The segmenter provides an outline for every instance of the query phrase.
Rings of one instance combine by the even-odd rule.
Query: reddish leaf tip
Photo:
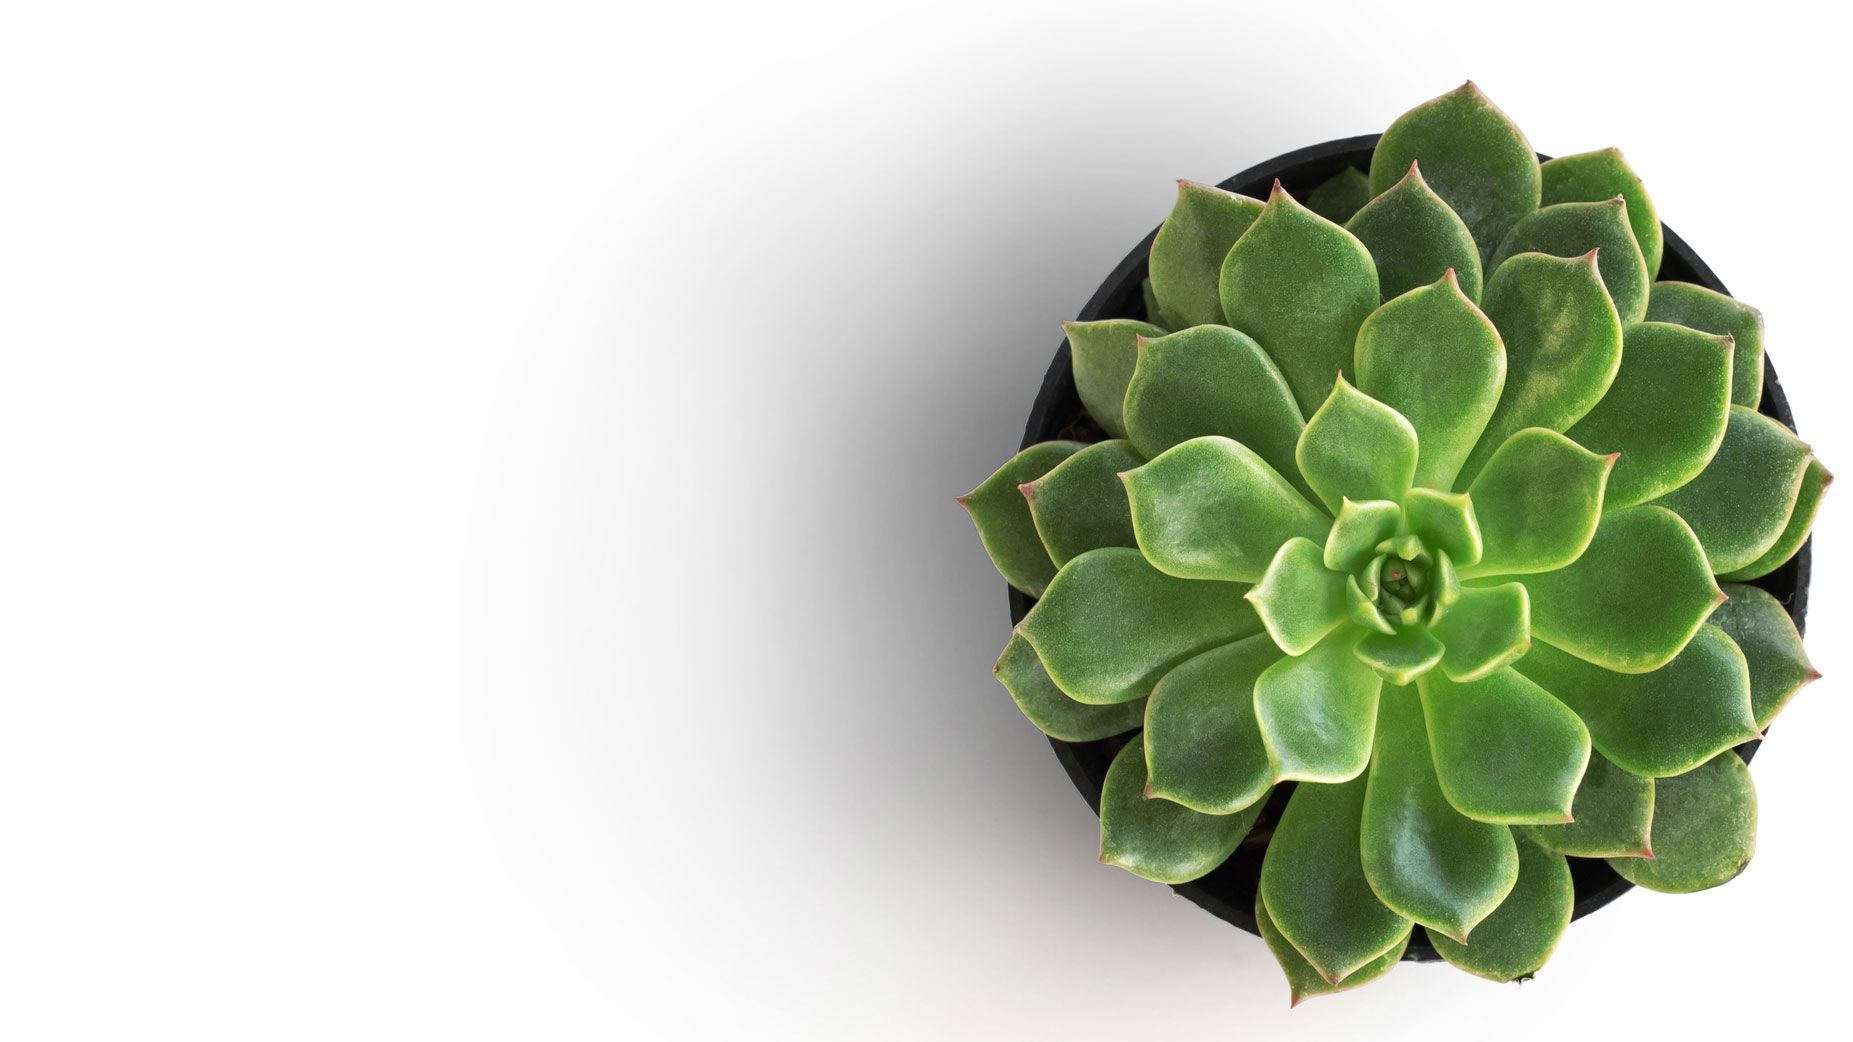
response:
[[[1116,472],[1116,477],[1124,483],[1133,472],[1134,471],[1129,470],[1127,471],[1122,471]]]
[[[1040,479],[1037,481],[1021,484],[1017,487],[1026,500],[1033,500],[1034,490]]]
[[[1142,334],[1135,334],[1135,344],[1136,350],[1144,351],[1155,338],[1148,337]]]
[[[1157,794],[1148,782],[1142,789],[1142,798],[1148,800],[1157,798]]]
[[[1803,684],[1811,683],[1821,678],[1822,674],[1819,670],[1811,667],[1804,679]]]
[[[968,500],[975,492],[961,495],[955,496],[955,502],[962,508],[969,510]]]
[[[1593,248],[1578,259],[1586,262],[1592,266],[1596,264],[1599,252],[1599,248]]]

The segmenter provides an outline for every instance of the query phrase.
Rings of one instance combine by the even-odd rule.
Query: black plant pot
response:
[[[1195,881],[1172,889],[1209,912],[1252,933],[1258,933],[1253,913],[1262,857],[1293,785],[1278,785],[1247,839],[1220,868]],[[1327,142],[1285,154],[1223,181],[1220,188],[1264,199],[1275,180],[1302,200],[1316,185],[1350,165],[1367,170],[1377,134]],[[1077,395],[1071,369],[1069,346],[1061,343],[1032,408],[1022,447],[1055,438],[1099,442],[1105,435],[1087,415]],[[1155,229],[1112,271],[1077,318],[1081,320],[1145,317],[1141,288]],[[1050,742],[1075,786],[1097,811],[1108,764],[1136,732],[1088,743]],[[1582,918],[1612,901],[1632,887],[1600,859],[1570,858],[1575,891],[1573,918]],[[1810,579],[1811,541],[1785,565],[1754,583],[1782,602],[1799,630],[1803,627]],[[1727,294],[1726,287],[1680,237],[1667,227],[1661,278],[1693,282]],[[1766,355],[1762,412],[1795,429],[1795,422],[1776,373]],[[1426,962],[1439,958],[1423,930],[1415,931],[1404,959]],[[1035,601],[1014,588],[1009,594],[1013,622],[1020,622]],[[1748,763],[1760,743],[1752,740],[1735,750]]]

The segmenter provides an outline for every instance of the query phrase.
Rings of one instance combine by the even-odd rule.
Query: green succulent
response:
[[[1524,979],[1540,969],[1572,916],[1570,857],[1602,858],[1638,886],[1679,893],[1724,883],[1752,856],[1756,796],[1734,747],[1755,737],[1814,672],[1783,606],[1745,581],[1770,573],[1801,547],[1830,474],[1785,426],[1760,414],[1763,321],[1756,310],[1696,285],[1658,281],[1662,230],[1640,181],[1615,149],[1540,162],[1522,132],[1471,84],[1407,112],[1379,139],[1368,173],[1349,169],[1298,202],[1277,184],[1266,202],[1185,181],[1150,250],[1147,318],[1067,324],[1078,395],[1108,440],[1034,444],[962,498],[998,571],[1036,601],[1005,649],[996,671],[1029,720],[1058,740],[1091,741],[1143,728],[1112,761],[1101,799],[1101,859],[1158,882],[1184,883],[1217,868],[1246,837],[1275,785],[1296,783],[1266,847],[1255,919],[1299,999],[1374,980],[1395,965],[1418,923],[1449,963],[1492,980]]]

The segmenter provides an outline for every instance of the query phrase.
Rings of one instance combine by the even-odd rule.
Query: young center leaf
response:
[[[1281,650],[1290,655],[1302,655],[1347,617],[1345,594],[1346,575],[1326,569],[1320,545],[1297,536],[1282,545],[1259,583],[1247,594],[1267,630]]]

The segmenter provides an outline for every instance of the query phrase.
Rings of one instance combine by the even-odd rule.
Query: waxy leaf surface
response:
[[[1810,448],[1779,422],[1740,405],[1731,407],[1724,437],[1710,462],[1695,478],[1655,501],[1683,517],[1698,537],[1715,573],[1729,573],[1754,563],[1780,539],[1795,506],[1811,456]]]
[[[1461,944],[1441,934],[1430,932],[1430,939],[1440,956],[1455,967],[1496,982],[1521,981],[1534,975],[1545,965],[1571,919],[1575,895],[1571,873],[1566,859],[1520,836],[1516,838],[1519,863],[1518,879],[1507,899],[1473,930],[1472,944]]]
[[[1221,269],[1233,245],[1261,214],[1265,204],[1258,200],[1188,181],[1179,181],[1177,201],[1155,238],[1150,252],[1149,269],[1153,292],[1164,316],[1179,327],[1224,323],[1220,294]]]
[[[1019,487],[1042,476],[1060,462],[1085,447],[1079,442],[1058,441],[1035,444],[1016,455],[959,502],[970,514],[982,542],[995,567],[1010,585],[1031,595],[1040,597],[1057,571],[1036,530],[1030,508]]]
[[[1748,769],[1734,752],[1725,751],[1691,772],[1656,782],[1656,808],[1652,831],[1653,859],[1619,858],[1608,861],[1617,873],[1638,886],[1665,893],[1691,893],[1720,885],[1738,876],[1754,856],[1757,809],[1755,789]]]
[[[1124,438],[1127,430],[1123,416],[1123,404],[1138,358],[1137,341],[1142,337],[1164,336],[1164,330],[1155,324],[1127,319],[1109,319],[1100,321],[1062,323],[1071,348],[1071,366],[1078,393],[1089,414],[1113,438]]]
[[[1732,639],[1747,660],[1752,709],[1757,729],[1764,729],[1797,692],[1820,675],[1811,664],[1792,619],[1775,598],[1759,588],[1729,582],[1722,587],[1729,599],[1712,614],[1710,621]]]
[[[1782,566],[1798,551],[1808,538],[1822,498],[1833,479],[1831,472],[1816,458],[1809,461],[1796,502],[1781,534],[1769,549],[1748,565],[1723,574],[1722,578],[1745,581],[1763,576]]]
[[[1368,176],[1356,167],[1348,167],[1320,184],[1307,195],[1307,207],[1322,217],[1337,224],[1344,224],[1370,200],[1372,195]]]
[[[1278,648],[1290,655],[1302,655],[1346,618],[1345,584],[1348,576],[1326,569],[1320,545],[1297,536],[1282,545],[1259,583],[1247,595]]]
[[[1730,400],[1735,404],[1753,408],[1759,406],[1762,393],[1764,342],[1764,321],[1760,311],[1723,294],[1695,284],[1663,280],[1653,285],[1648,305],[1647,320],[1670,323],[1714,334],[1731,336],[1735,343]]]
[[[1255,908],[1255,914],[1258,931],[1279,964],[1290,985],[1290,1006],[1296,1006],[1305,999],[1352,989],[1380,978],[1394,968],[1406,950],[1414,924],[1408,924],[1401,938],[1382,954],[1334,984],[1309,962],[1280,931],[1268,913],[1265,902],[1258,892]]]
[[[1147,460],[1125,439],[1092,444],[1064,460],[1043,476],[1022,486],[1022,493],[1028,501],[1036,529],[1053,562],[1059,567],[1083,552],[1109,546],[1135,546],[1129,502],[1118,474],[1142,465]]]
[[[1359,634],[1348,626],[1330,635],[1303,656],[1283,658],[1268,668],[1256,682],[1254,695],[1260,730],[1276,768],[1277,779],[1330,783],[1341,782],[1359,775],[1369,763],[1381,684],[1376,674],[1353,654]]]
[[[1540,428],[1528,428],[1513,435],[1492,457],[1468,490],[1485,548],[1481,561],[1463,574],[1528,574],[1558,570],[1577,560],[1591,543],[1601,519],[1606,485],[1614,460],[1591,452],[1562,435]]]
[[[1418,450],[1416,430],[1400,413],[1363,393],[1340,377],[1325,401],[1310,418],[1296,448],[1296,460],[1303,475],[1329,510],[1336,515],[1345,499],[1400,502],[1412,483],[1417,466]]]
[[[1406,685],[1431,669],[1442,659],[1445,650],[1437,638],[1426,628],[1417,626],[1402,628],[1393,633],[1369,632],[1357,645],[1357,657],[1368,665],[1384,680],[1394,685]]]
[[[994,668],[994,674],[1009,692],[1018,707],[1029,721],[1050,737],[1069,742],[1089,742],[1139,728],[1147,705],[1143,699],[1112,705],[1089,705],[1075,701],[1062,692],[1048,676],[1032,646],[1019,635],[1014,635]]]
[[[1170,800],[1204,813],[1227,814],[1244,810],[1265,796],[1272,787],[1275,773],[1256,720],[1255,685],[1262,672],[1282,657],[1266,634],[1258,634],[1193,657],[1169,672],[1156,686],[1146,712],[1143,739],[1146,748],[1149,796]]]
[[[1493,587],[1461,589],[1457,602],[1431,623],[1430,632],[1443,644],[1444,652],[1440,661],[1441,671],[1454,681],[1463,682],[1487,676],[1523,655],[1531,645],[1528,595],[1523,585],[1512,582]]]
[[[1467,225],[1423,180],[1418,168],[1412,165],[1407,174],[1387,191],[1373,199],[1346,222],[1346,227],[1365,245],[1377,267],[1381,298],[1386,301],[1439,280],[1450,269],[1456,273],[1463,293],[1471,300],[1479,300],[1482,283],[1480,251]]]
[[[1543,163],[1541,169],[1543,183],[1542,202],[1545,206],[1568,202],[1601,202],[1621,197],[1626,203],[1629,224],[1645,261],[1649,278],[1656,276],[1660,269],[1664,248],[1662,228],[1656,210],[1641,181],[1628,164],[1619,149],[1609,149],[1560,157]]]
[[[1323,550],[1322,559],[1327,569],[1349,575],[1363,568],[1378,552],[1375,547],[1395,534],[1402,519],[1402,509],[1397,503],[1387,501],[1343,499]]]
[[[1417,161],[1428,184],[1465,221],[1484,255],[1497,245],[1520,218],[1538,209],[1541,194],[1541,175],[1535,151],[1516,125],[1470,82],[1455,90],[1414,108],[1397,119],[1380,138],[1373,155],[1370,174],[1373,195],[1387,192]]]
[[[1402,505],[1405,523],[1410,532],[1420,537],[1428,548],[1445,552],[1455,565],[1471,566],[1480,560],[1483,552],[1483,539],[1474,507],[1469,497],[1464,494],[1442,492],[1426,488],[1414,488],[1405,498]]]
[[[1585,727],[1572,710],[1533,682],[1507,667],[1479,679],[1457,683],[1436,670],[1424,675],[1418,683],[1438,780],[1452,807],[1475,820],[1507,824],[1561,823],[1570,819],[1573,798],[1591,753],[1591,740]]]
[[[1147,775],[1144,745],[1136,741],[1126,744],[1108,769],[1101,797],[1101,860],[1153,881],[1172,884],[1190,881],[1211,871],[1225,861],[1251,829],[1262,808],[1260,800],[1244,811],[1225,815],[1203,814],[1168,800],[1146,797]]]
[[[1495,273],[1505,260],[1519,254],[1540,253],[1562,258],[1576,258],[1595,250],[1597,267],[1625,328],[1641,321],[1646,313],[1651,282],[1642,253],[1635,240],[1624,201],[1618,198],[1602,202],[1575,202],[1550,205],[1522,219],[1506,237],[1491,262]]]
[[[1648,501],[1688,482],[1705,468],[1723,437],[1728,419],[1732,346],[1729,338],[1662,323],[1646,322],[1626,330],[1622,363],[1608,392],[1586,416],[1566,432],[1572,440],[1599,454],[1622,453],[1607,487],[1606,508],[1614,509]]]
[[[1598,752],[1592,752],[1589,763],[1577,789],[1571,812],[1575,820],[1565,824],[1527,826],[1522,832],[1538,843],[1561,854],[1585,857],[1639,857],[1651,855],[1650,834],[1654,803],[1654,780],[1624,771]]]
[[[1410,933],[1409,921],[1382,904],[1366,880],[1361,861],[1361,817],[1367,782],[1361,777],[1341,784],[1302,784],[1296,787],[1270,841],[1260,878],[1260,896],[1276,928],[1328,982],[1338,983],[1367,966]]]
[[[1260,580],[1280,545],[1297,536],[1322,543],[1332,522],[1253,451],[1230,439],[1211,435],[1175,446],[1145,465],[1124,475],[1138,547],[1158,569],[1178,577],[1253,582]]]

